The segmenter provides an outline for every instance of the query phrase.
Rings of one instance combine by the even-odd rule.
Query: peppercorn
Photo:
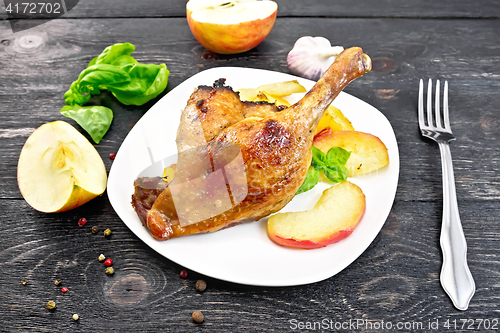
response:
[[[112,259],[109,258],[105,260],[104,263],[105,266],[112,266]]]
[[[24,285],[25,285],[28,283],[24,280],[23,280],[20,282]]]
[[[196,283],[196,289],[201,292],[205,291],[205,290],[207,286],[206,282],[203,280],[198,280]]]
[[[61,292],[65,293],[69,290],[68,289],[67,287],[63,287],[61,290]]]
[[[109,266],[111,267],[107,267],[105,270],[105,273],[109,275],[110,275],[114,274],[114,270],[113,267]]]
[[[92,234],[96,234],[98,231],[98,227],[96,226],[92,226],[91,231]]]
[[[56,308],[56,305],[54,301],[49,301],[46,305],[49,310],[52,310]]]
[[[115,159],[116,155],[115,153],[110,153],[109,156],[110,159],[113,160]]]
[[[84,226],[87,222],[87,219],[83,217],[79,219],[78,222],[78,226],[80,227]]]
[[[72,318],[73,318],[74,321],[77,321],[79,319],[79,315],[77,314],[73,314]]]
[[[100,256],[98,258],[99,261],[104,261],[106,259],[104,255],[102,254],[100,254]]]
[[[179,274],[180,277],[185,279],[186,277],[187,279],[188,274],[189,273],[185,270],[182,270]]]
[[[56,279],[54,283],[57,287],[59,284],[61,284],[62,281],[60,279]]]
[[[194,311],[192,315],[192,317],[193,321],[199,324],[203,322],[204,320],[204,316],[201,311]]]
[[[105,237],[110,236],[112,232],[111,231],[109,228],[105,230],[104,231],[104,235]]]

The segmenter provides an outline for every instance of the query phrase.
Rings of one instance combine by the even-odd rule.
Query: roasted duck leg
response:
[[[327,108],[348,83],[371,70],[371,59],[359,48],[355,47],[343,51],[314,86],[300,101],[281,111],[272,104],[242,102],[232,89],[222,85],[222,81],[217,81],[214,87],[200,86],[191,96],[182,114],[176,140],[179,156],[174,181],[161,191],[151,207],[141,206],[141,191],[136,191],[131,202],[154,238],[161,240],[192,234],[216,231],[242,222],[255,221],[278,211],[291,200],[304,180],[311,161],[311,147],[314,133],[318,123]],[[176,180],[179,186],[195,179],[204,179],[217,169],[214,164],[230,155],[232,159],[239,151],[241,158],[241,168],[244,173],[245,192],[242,198],[238,186],[220,189],[231,193],[231,205],[221,211],[217,192],[208,195],[204,187],[195,193],[174,187]],[[211,208],[220,212],[209,218],[192,223],[181,223],[180,213]],[[177,202],[189,203],[183,205],[181,212],[175,202],[177,195]],[[235,147],[240,150],[234,154],[228,154]],[[204,186],[215,186],[208,181]],[[146,194],[151,202],[151,193]]]

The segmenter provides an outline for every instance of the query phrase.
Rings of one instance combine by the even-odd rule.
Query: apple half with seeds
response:
[[[92,144],[79,132],[71,125],[63,121],[55,121],[43,125],[38,128],[30,135],[22,149],[18,163],[17,178],[20,191],[26,201],[36,210],[48,213],[66,211],[77,207],[102,194],[106,190],[107,178],[105,166],[100,156]]]

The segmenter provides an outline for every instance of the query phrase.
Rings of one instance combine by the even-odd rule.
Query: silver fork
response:
[[[420,80],[419,91],[418,110],[419,124],[422,135],[436,141],[440,147],[443,179],[443,214],[440,241],[443,257],[443,261],[440,278],[442,287],[451,299],[455,307],[460,310],[466,310],[475,291],[475,283],[468,267],[466,258],[467,246],[460,219],[456,195],[454,176],[449,141],[455,139],[450,127],[448,105],[448,81],[444,83],[443,104],[443,116],[440,112],[440,83],[438,79],[436,83],[435,105],[434,113],[432,107],[432,80],[429,79],[427,95],[427,113],[424,112],[424,99],[423,95],[424,85],[423,80]]]

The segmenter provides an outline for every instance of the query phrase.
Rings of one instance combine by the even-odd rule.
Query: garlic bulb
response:
[[[317,81],[327,69],[332,64],[336,58],[344,49],[343,47],[339,46],[332,47],[330,41],[323,37],[317,37],[305,36],[298,39],[295,43],[293,48],[289,53],[287,57],[287,65],[291,72],[294,74],[308,79]]]

